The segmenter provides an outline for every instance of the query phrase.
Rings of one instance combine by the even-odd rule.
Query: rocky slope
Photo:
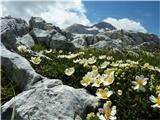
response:
[[[86,109],[89,107],[95,107],[98,103],[97,98],[89,94],[83,89],[77,89],[62,84],[62,81],[58,79],[49,79],[35,72],[35,71],[27,60],[22,56],[17,53],[17,46],[24,45],[29,48],[36,44],[41,44],[47,46],[47,48],[69,51],[72,51],[79,48],[95,48],[102,49],[113,48],[119,50],[126,47],[129,47],[133,49],[137,49],[141,48],[145,50],[155,50],[160,48],[160,39],[156,35],[150,34],[138,33],[130,32],[122,30],[116,30],[112,25],[104,23],[103,22],[89,27],[77,24],[67,28],[68,31],[63,30],[56,26],[52,24],[47,22],[41,18],[37,17],[31,17],[28,26],[27,22],[19,18],[7,17],[3,17],[1,20],[1,53],[2,67],[10,77],[23,92],[18,95],[2,106],[2,119],[5,120],[10,119],[14,110],[16,118],[22,120],[29,120],[27,119],[36,120],[40,119],[47,120],[70,120],[74,118],[78,120],[81,120],[81,113],[85,113]]]
[[[1,19],[1,53],[2,69],[5,70],[6,74],[13,80],[22,92],[6,103],[1,107],[2,115],[2,120],[6,120],[11,119],[13,114],[16,119],[23,120],[29,120],[27,119],[36,120],[40,119],[47,120],[70,120],[74,118],[80,120],[81,118],[81,114],[85,112],[88,107],[95,107],[98,103],[97,99],[93,96],[88,94],[84,89],[76,89],[62,84],[61,80],[55,79],[49,79],[40,75],[33,69],[28,61],[17,53],[17,46],[21,44],[29,48],[36,44],[43,44],[50,48],[68,50],[72,50],[76,48],[70,41],[72,40],[72,36],[69,32],[64,31],[57,27],[50,24],[39,18],[32,17],[30,21],[30,26],[24,20],[17,18],[9,17],[5,17]]]

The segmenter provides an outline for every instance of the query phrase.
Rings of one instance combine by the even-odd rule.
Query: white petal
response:
[[[144,92],[145,92],[145,88],[142,86],[141,85],[139,89]]]
[[[143,85],[146,85],[147,84],[147,80],[144,80]]]
[[[158,105],[157,104],[155,104],[153,105],[150,106],[154,108],[157,107],[158,107]],[[159,106],[159,107],[160,107],[160,106]]]
[[[113,91],[108,91],[107,94],[108,92],[108,97],[110,97],[113,93]]]
[[[110,118],[108,119],[112,120],[116,120],[118,118],[115,116],[110,116]]]
[[[135,79],[137,80],[141,77],[138,76],[137,75]]]
[[[102,115],[100,115],[98,116],[100,120],[106,120],[104,116]]]
[[[144,76],[142,75],[138,78],[143,79],[144,79]]]
[[[148,98],[154,103],[156,103],[156,98],[152,95]]]
[[[133,88],[136,89],[134,90],[139,89],[140,86],[138,85],[137,85]]]
[[[132,81],[133,86],[134,85],[137,85],[137,82],[136,81]]]
[[[113,106],[112,108],[111,115],[114,116],[115,115],[117,111],[116,110],[116,106]]]

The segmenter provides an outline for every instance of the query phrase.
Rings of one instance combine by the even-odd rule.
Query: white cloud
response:
[[[147,31],[141,24],[140,22],[137,22],[133,20],[131,20],[127,18],[120,19],[112,18],[111,17],[104,20],[104,21],[111,24],[117,28],[118,29],[123,29],[128,31],[129,30],[136,32],[142,32],[146,33]]]
[[[59,1],[58,0],[56,1],[49,1],[45,2],[45,1],[40,2],[30,1],[9,2],[3,2],[2,5],[3,5],[2,10],[2,15],[5,16],[10,15],[14,17],[17,17],[22,18],[28,21],[29,20],[31,16],[36,16],[41,17],[47,21],[48,22],[50,22],[60,27],[64,28],[72,24],[76,23],[80,23],[86,25],[87,25],[91,24],[85,14],[86,12],[85,8],[81,0],[60,1]]]

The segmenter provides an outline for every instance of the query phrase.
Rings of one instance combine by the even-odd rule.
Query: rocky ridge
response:
[[[1,20],[1,53],[2,67],[7,73],[15,82],[16,84],[23,92],[13,98],[2,106],[2,120],[10,119],[14,109],[16,118],[22,120],[26,120],[31,119],[36,120],[40,119],[53,120],[70,120],[74,118],[78,120],[81,120],[81,113],[85,113],[87,107],[95,107],[98,103],[97,99],[93,96],[88,94],[84,89],[77,89],[64,85],[61,80],[57,79],[49,79],[35,72],[28,61],[17,53],[17,45],[24,45],[29,48],[36,44],[42,44],[52,49],[61,49],[67,51],[72,51],[79,48],[95,48],[100,49],[113,48],[118,51],[125,47],[129,47],[132,49],[137,49],[141,48],[145,50],[155,50],[160,48],[160,40],[157,36],[153,34],[143,33],[138,33],[121,30],[117,30],[112,26],[108,26],[112,28],[100,30],[102,28],[107,27],[103,23],[94,25],[91,27],[80,25],[74,25],[75,29],[73,34],[71,30],[67,29],[69,31],[62,30],[58,27],[52,24],[47,22],[41,18],[37,17],[31,17],[28,26],[27,22],[19,18],[7,17],[3,17]],[[89,33],[88,31],[93,31]]]

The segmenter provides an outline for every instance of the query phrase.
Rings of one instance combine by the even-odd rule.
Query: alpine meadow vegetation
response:
[[[68,52],[60,50],[48,49],[40,45],[36,45],[30,50],[22,46],[18,48],[20,54],[26,58],[30,62],[32,66],[36,71],[38,73],[49,78],[54,78],[61,79],[64,84],[71,86],[75,88],[83,88],[87,90],[91,94],[95,96],[99,99],[99,104],[94,110],[90,110],[87,114],[82,114],[82,118],[85,120],[109,120],[120,119],[118,120],[127,119],[160,119],[160,61],[160,51],[153,52],[153,53],[141,50],[132,50],[140,55],[139,57],[135,57],[131,55],[127,54],[128,50],[127,48],[123,49],[122,52],[124,54],[120,54],[108,49],[104,50],[91,49],[81,50],[80,49],[73,52]],[[152,56],[148,55],[152,53]]]

